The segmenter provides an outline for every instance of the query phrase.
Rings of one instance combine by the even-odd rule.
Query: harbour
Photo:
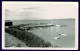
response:
[[[36,27],[36,28],[32,28],[32,29],[28,30],[28,32],[31,32],[34,33],[36,35],[44,39],[44,40],[49,41],[53,46],[56,46],[56,47],[75,47],[75,42],[74,42],[75,40],[74,40],[75,38],[74,37],[75,37],[75,34],[74,33],[75,33],[75,28],[74,29],[75,25],[74,25],[75,20],[74,19],[66,19],[66,20],[63,19],[63,20],[44,20],[44,21],[41,21],[39,20],[39,21],[34,21],[33,20],[32,21],[30,20],[30,21],[26,21],[24,20],[24,21],[13,21],[13,23],[14,25],[20,25],[21,23],[24,23],[24,25],[31,23],[36,25],[38,25],[39,23],[47,23],[50,22],[53,23],[53,26],[48,26],[48,27],[47,26],[46,27]],[[22,28],[24,27],[25,28],[26,26],[21,26]],[[54,24],[54,21],[55,21],[55,24]],[[71,29],[72,31],[70,31]],[[56,37],[58,37],[57,39]],[[66,40],[68,40],[66,41]],[[35,23],[36,23],[36,24]],[[38,23],[38,24],[37,23]],[[57,26],[56,26],[57,25]],[[60,33],[61,33],[61,34]],[[59,34],[60,34],[60,35]],[[68,45],[67,45],[68,44]]]

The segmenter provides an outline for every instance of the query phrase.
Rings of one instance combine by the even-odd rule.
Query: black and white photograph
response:
[[[78,2],[39,2],[35,1],[37,2],[23,1],[25,2],[17,1],[12,2],[10,1],[3,1],[2,4],[2,49],[23,49],[27,50],[28,49],[32,50],[36,49],[43,50],[69,50],[67,49],[72,50],[77,50],[78,48]]]

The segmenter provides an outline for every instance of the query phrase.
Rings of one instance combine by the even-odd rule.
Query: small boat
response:
[[[54,25],[52,23],[48,23],[47,25]]]
[[[60,34],[58,35],[67,36],[67,34],[58,33]]]
[[[60,27],[62,25],[56,25],[56,27]]]
[[[52,38],[55,40],[60,39],[60,36],[58,36],[56,37]]]
[[[41,29],[43,28],[38,28]]]

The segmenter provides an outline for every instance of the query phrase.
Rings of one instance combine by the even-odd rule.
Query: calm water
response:
[[[49,23],[49,22],[54,24],[57,25],[66,25],[68,26],[58,27],[54,27],[40,28],[41,29],[37,28],[33,30],[30,30],[31,33],[32,31],[35,35],[39,35],[38,36],[43,38],[44,39],[46,40],[44,41],[49,41],[53,46],[58,47],[67,47],[67,48],[71,47],[75,47],[75,20],[73,19],[62,19],[64,20],[60,19],[62,20],[58,19],[60,20],[23,20],[13,21],[14,26],[15,25],[20,24],[35,23]],[[66,34],[66,36],[60,35],[60,39],[53,39],[58,36],[59,32],[60,33]]]

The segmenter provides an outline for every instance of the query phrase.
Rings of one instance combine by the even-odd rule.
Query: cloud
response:
[[[21,8],[25,10],[28,9],[39,9],[41,7],[30,7],[28,8]]]
[[[11,6],[13,8],[12,10],[10,8],[5,10],[6,11],[6,19],[10,19],[10,20],[29,20],[29,19],[34,19],[35,20],[35,19],[63,19],[63,18],[75,18],[77,16],[77,12],[78,12],[77,8],[75,8],[75,5],[70,4],[68,5],[68,4],[54,4],[52,5],[50,4],[50,5],[39,5],[39,6],[36,6],[34,5],[34,6],[32,5],[32,6],[29,6],[28,7],[23,5],[23,6],[19,6],[19,8],[16,6],[17,8],[14,9],[14,7],[13,6]],[[14,9],[14,10],[13,9]]]
[[[9,11],[11,10],[5,9],[5,11]]]

